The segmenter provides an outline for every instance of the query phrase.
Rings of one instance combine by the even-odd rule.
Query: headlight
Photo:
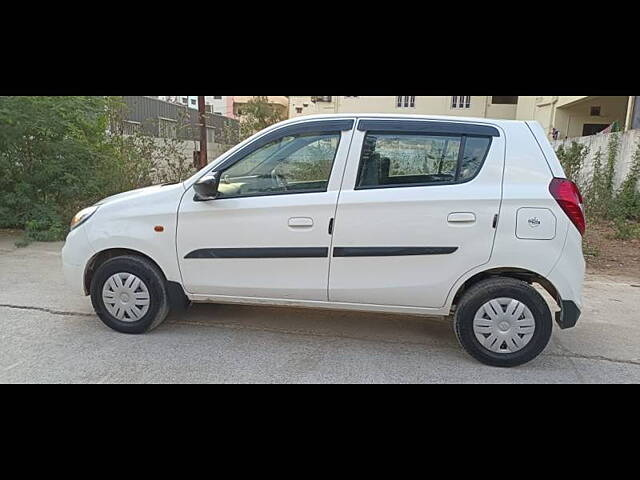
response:
[[[90,218],[97,210],[99,206],[92,206],[82,210],[76,214],[73,218],[71,222],[70,229],[72,230],[80,225]]]

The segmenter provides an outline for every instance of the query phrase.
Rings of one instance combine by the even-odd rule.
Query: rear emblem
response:
[[[533,228],[538,227],[541,223],[541,222],[537,217],[533,217],[528,220],[529,225]]]

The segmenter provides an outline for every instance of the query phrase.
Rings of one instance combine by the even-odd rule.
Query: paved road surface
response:
[[[53,382],[78,383],[166,382],[351,383],[543,383],[640,382],[640,286],[629,280],[590,276],[586,284],[586,309],[577,329],[562,331],[555,327],[551,343],[541,357],[520,368],[500,369],[484,366],[467,356],[459,346],[448,320],[390,315],[318,311],[300,309],[214,305],[197,305],[185,314],[170,316],[164,324],[149,334],[138,336],[121,335],[108,329],[94,315],[88,298],[77,296],[65,287],[61,272],[60,243],[37,243],[21,250],[14,247],[15,236],[0,235],[0,383]]]

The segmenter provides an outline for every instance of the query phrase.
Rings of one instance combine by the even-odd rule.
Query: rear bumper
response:
[[[559,312],[556,312],[555,320],[561,329],[567,329],[575,327],[579,318],[581,314],[581,311],[575,303],[575,302],[568,300],[563,300],[559,302],[561,309]]]
[[[583,305],[583,284],[585,276],[585,262],[582,251],[582,237],[573,225],[569,225],[565,246],[557,263],[547,277],[555,289],[554,296],[561,310],[557,313],[555,319],[561,329],[567,329],[575,326],[580,316]]]

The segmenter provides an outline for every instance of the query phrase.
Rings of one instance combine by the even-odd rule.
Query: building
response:
[[[233,117],[233,97],[229,96],[205,96],[206,112],[229,117]],[[198,96],[155,96],[154,98],[168,102],[187,106],[190,108],[197,110],[198,108]]]
[[[205,96],[205,104],[211,106],[211,113],[225,116],[230,118],[234,118],[233,111],[233,96]]]
[[[315,96],[290,96],[289,101],[289,117],[326,113],[392,113],[442,115],[519,120],[537,120],[552,138],[555,128],[558,132],[558,138],[571,138],[595,134],[607,128],[615,122],[622,129],[640,128],[640,98],[631,96]]]
[[[253,96],[205,96],[205,103],[207,112],[235,119],[238,119],[242,114],[243,107]],[[188,106],[190,108],[198,110],[198,96],[156,96],[157,99],[176,104]],[[289,99],[285,96],[268,96],[269,102],[285,119],[289,117]]]
[[[280,113],[283,119],[289,118],[289,97],[285,96],[268,96],[268,103]],[[233,110],[233,114],[230,118],[238,118],[242,116],[243,108],[254,96],[232,96]]]
[[[155,138],[158,143],[164,139],[171,139],[179,141],[180,147],[186,155],[192,155],[196,162],[199,149],[201,130],[199,112],[180,102],[170,102],[161,100],[157,97],[145,96],[123,96],[125,108],[121,125],[114,126],[122,129],[121,133],[128,135],[139,133]],[[206,113],[208,154],[210,162],[227,149],[238,142],[239,124],[237,120],[218,115]]]
[[[156,96],[151,98],[156,98],[160,100],[168,102],[187,106],[194,109],[198,109],[197,96]]]
[[[558,139],[588,136],[601,132],[616,123],[620,130],[640,129],[640,97],[630,96],[541,96],[539,97],[520,97],[516,119],[523,120],[537,120],[551,136],[554,128],[558,131]]]

